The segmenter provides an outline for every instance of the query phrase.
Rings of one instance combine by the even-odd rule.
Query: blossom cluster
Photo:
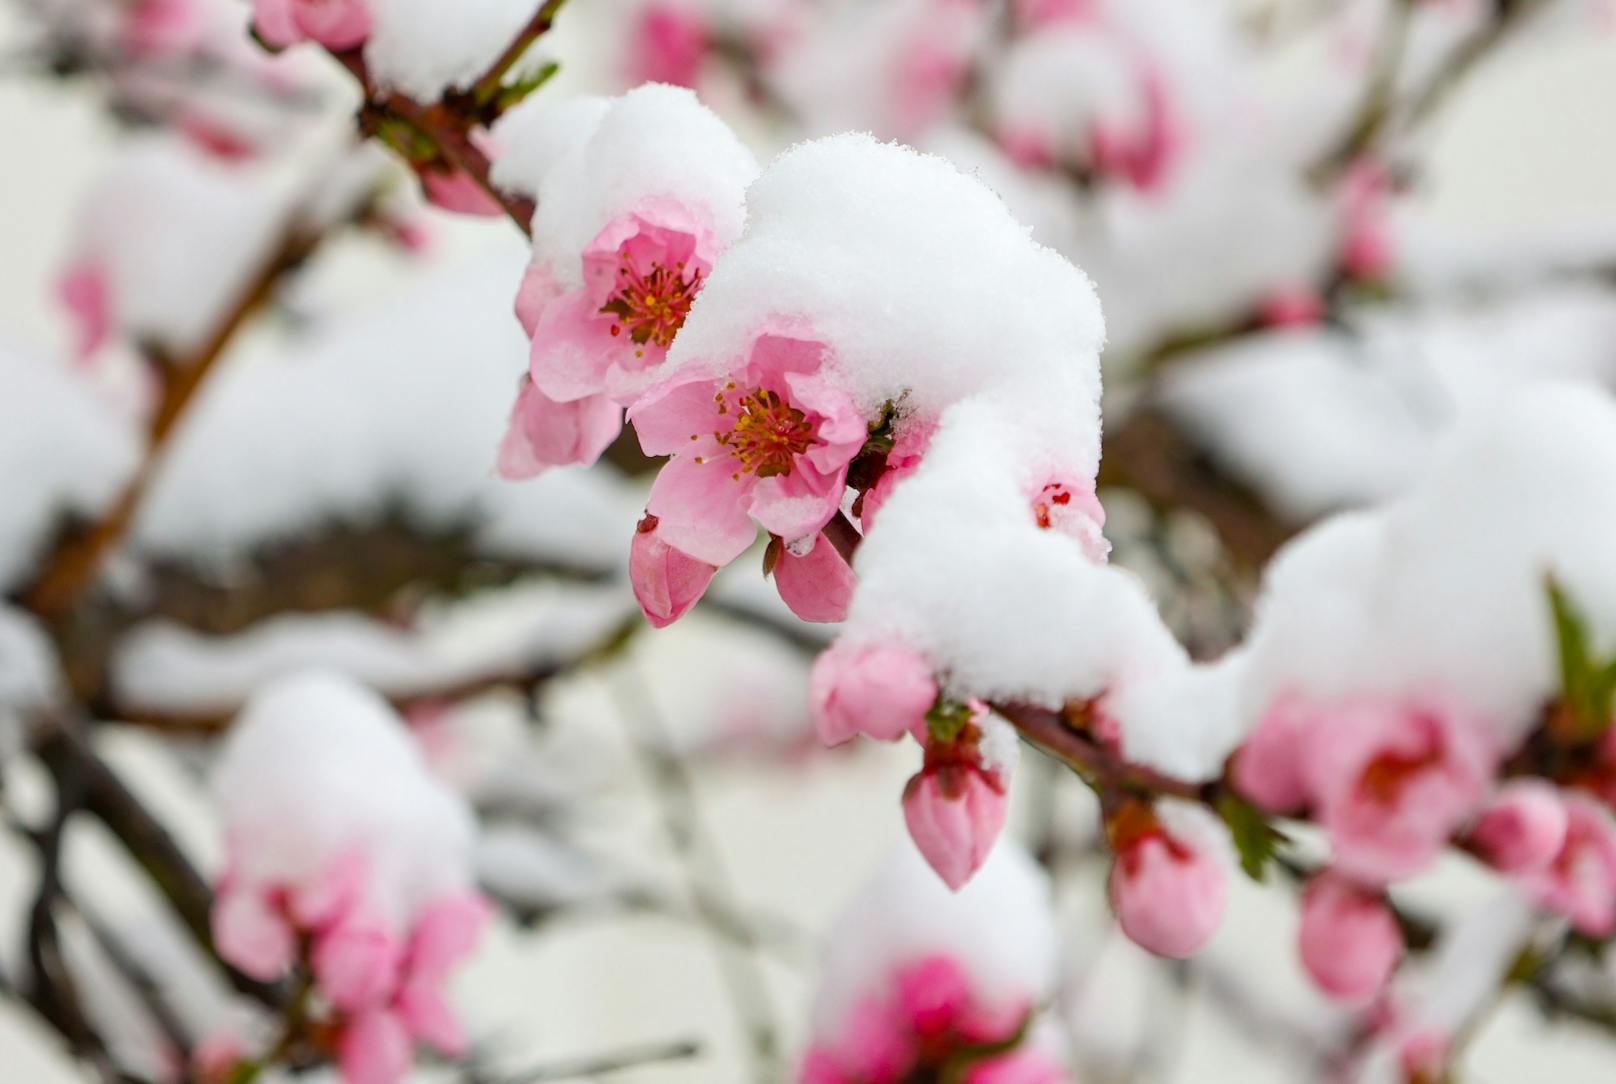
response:
[[[471,882],[472,817],[464,802],[431,776],[404,723],[374,693],[335,677],[308,672],[264,685],[235,724],[212,779],[228,830],[228,864],[217,884],[212,920],[215,943],[224,959],[252,978],[271,982],[293,974],[311,1001],[298,1012],[321,1019],[316,1041],[325,1045],[349,1084],[390,1084],[405,1077],[417,1042],[452,1057],[464,1053],[468,1040],[445,996],[448,976],[476,945],[492,911]],[[370,785],[380,773],[387,787]]]

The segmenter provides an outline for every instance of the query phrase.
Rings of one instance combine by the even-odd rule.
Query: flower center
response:
[[[681,262],[671,268],[656,264],[644,275],[625,257],[619,266],[616,291],[599,311],[615,317],[610,332],[615,337],[626,331],[633,342],[642,346],[648,342],[664,348],[670,345],[683,324],[700,285],[701,276],[698,270],[687,280],[684,276],[685,263]],[[643,356],[643,351],[636,351],[636,356]]]
[[[1043,529],[1050,529],[1057,509],[1067,507],[1072,499],[1072,491],[1062,483],[1051,483],[1046,485],[1034,501],[1032,506],[1037,526]]]
[[[715,396],[720,415],[734,410],[737,416],[731,431],[715,434],[716,438],[741,465],[736,478],[742,473],[751,473],[760,478],[790,474],[795,457],[805,453],[814,440],[815,428],[802,411],[794,408],[776,392],[760,388],[737,394],[732,382]]]

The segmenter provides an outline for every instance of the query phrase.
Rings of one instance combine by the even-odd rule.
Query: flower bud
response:
[[[1532,873],[1545,868],[1561,850],[1566,838],[1568,815],[1556,789],[1552,785],[1536,780],[1522,780],[1502,787],[1470,831],[1470,841],[1478,854],[1492,867],[1506,874]]]
[[[1301,961],[1316,984],[1331,998],[1359,1004],[1370,1000],[1384,988],[1403,953],[1403,940],[1396,920],[1381,898],[1341,877],[1327,873],[1315,878],[1304,892],[1298,942]]]
[[[664,543],[656,534],[657,518],[648,514],[638,524],[630,549],[629,572],[634,595],[648,621],[655,627],[662,628],[678,620],[703,596],[716,570],[715,566],[698,560]]]
[[[1201,811],[1184,809],[1185,816],[1171,818],[1174,824],[1165,823],[1150,806],[1131,802],[1107,827],[1116,854],[1108,885],[1112,906],[1124,932],[1133,942],[1156,954],[1172,958],[1187,958],[1201,949],[1220,924],[1228,893],[1226,864],[1216,852],[1216,824],[1199,822],[1194,816]]]
[[[907,731],[925,732],[925,716],[939,693],[928,663],[917,651],[897,641],[853,643],[838,641],[816,660],[810,678],[810,705],[820,737],[828,745],[840,744],[861,733],[880,740],[895,741]]]
[[[949,888],[958,891],[985,861],[1005,821],[1007,803],[1004,786],[996,776],[976,765],[950,764],[927,768],[910,779],[902,796],[905,819],[911,836],[923,857]]]

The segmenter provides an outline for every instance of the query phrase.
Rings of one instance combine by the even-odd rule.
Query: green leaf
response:
[[[496,97],[497,109],[502,113],[518,104],[549,81],[561,69],[558,61],[551,60],[546,62],[531,74],[511,84],[500,87]]]
[[[1260,882],[1266,880],[1267,868],[1278,845],[1289,840],[1272,826],[1258,809],[1248,802],[1230,793],[1224,793],[1218,800],[1217,811],[1229,829],[1244,872],[1254,880]]]
[[[1616,701],[1616,659],[1605,661],[1594,658],[1584,617],[1556,581],[1550,576],[1546,585],[1553,617],[1560,674],[1562,704],[1576,728],[1575,738],[1594,739],[1611,726],[1613,705]]]
[[[940,697],[928,711],[925,716],[931,740],[941,744],[951,743],[956,740],[972,716],[971,708],[961,702],[949,700]]]

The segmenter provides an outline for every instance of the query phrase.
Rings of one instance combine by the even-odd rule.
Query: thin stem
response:
[[[653,794],[660,806],[665,830],[677,856],[682,860],[693,904],[707,926],[716,926],[724,915],[736,913],[733,885],[716,846],[702,824],[695,784],[686,762],[671,750],[671,735],[640,681],[629,675],[607,680],[633,744],[651,777]],[[747,1037],[753,1079],[764,1081],[778,1079],[780,1054],[773,1017],[772,998],[752,942],[740,947],[715,934],[709,938],[735,1013]],[[626,672],[633,665],[625,660]]]
[[[506,76],[519,62],[530,46],[551,29],[554,21],[567,0],[545,0],[524,27],[472,88],[470,94],[474,104],[481,105],[493,101],[500,90]]]
[[[511,1075],[497,1078],[490,1084],[538,1084],[607,1075],[648,1066],[687,1060],[700,1056],[702,1049],[700,1043],[690,1040],[625,1048],[620,1051],[556,1062]]]

